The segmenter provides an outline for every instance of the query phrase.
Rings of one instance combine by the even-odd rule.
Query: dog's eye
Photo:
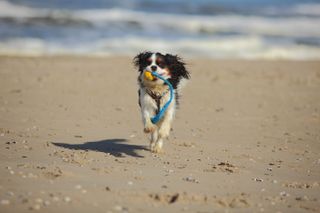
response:
[[[165,66],[164,62],[161,61],[157,63],[159,67],[164,68]]]
[[[160,58],[159,57],[156,61],[157,65],[162,68],[166,67],[165,66],[164,61]]]

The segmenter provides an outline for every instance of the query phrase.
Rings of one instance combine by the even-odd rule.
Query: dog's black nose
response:
[[[154,71],[158,70],[157,69],[157,66],[151,66],[151,70]]]

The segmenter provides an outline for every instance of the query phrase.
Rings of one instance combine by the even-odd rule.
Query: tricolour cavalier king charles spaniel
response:
[[[182,84],[182,80],[190,78],[189,72],[186,70],[185,65],[181,58],[175,55],[147,52],[143,52],[134,57],[134,65],[137,67],[139,72],[138,81],[140,87],[138,92],[139,96],[139,105],[141,109],[142,117],[144,125],[144,133],[151,133],[150,146],[150,150],[153,152],[158,153],[162,151],[163,139],[168,137],[171,129],[171,125],[178,102],[179,94],[179,90]],[[154,125],[150,118],[154,117],[169,99],[170,95],[169,87],[165,84],[163,80],[149,76],[150,72],[155,72],[170,82],[174,89],[174,96],[162,119]]]

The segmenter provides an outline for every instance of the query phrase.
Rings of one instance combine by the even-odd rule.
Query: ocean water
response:
[[[50,0],[0,0],[0,54],[54,55],[59,54],[94,55],[133,55],[145,50],[167,52],[191,57],[262,59],[296,59],[301,60],[320,59],[320,0],[147,0]]]

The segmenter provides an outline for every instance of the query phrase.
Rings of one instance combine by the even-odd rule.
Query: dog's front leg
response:
[[[139,95],[141,106],[141,110],[142,118],[144,126],[144,132],[146,133],[150,133],[155,131],[156,129],[156,125],[154,125],[151,121],[151,116],[154,109],[156,107],[151,98],[147,95],[146,95],[145,91],[142,90],[141,93],[140,97]]]
[[[155,131],[156,130],[156,126],[152,123],[150,117],[146,117],[144,120],[144,132],[147,133],[151,133]]]
[[[157,149],[158,133],[157,126],[152,123],[150,117],[148,113],[146,112],[143,117],[144,121],[144,132],[147,133],[151,133],[150,144],[150,150],[153,152],[158,152],[156,151]]]
[[[144,107],[142,110],[143,121],[144,125],[144,132],[147,133],[151,133],[155,131],[157,127],[153,124],[151,120],[151,116],[149,111],[147,107]]]

